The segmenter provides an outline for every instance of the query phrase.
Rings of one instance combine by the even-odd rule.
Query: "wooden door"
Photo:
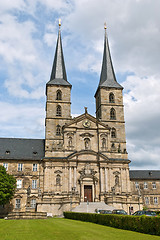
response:
[[[85,185],[84,188],[84,202],[87,202],[88,199],[88,202],[92,202],[93,201],[92,198],[92,186],[90,185]]]

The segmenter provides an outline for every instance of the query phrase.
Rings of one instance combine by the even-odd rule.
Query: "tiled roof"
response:
[[[160,179],[160,169],[159,171],[157,170],[130,170],[129,172],[130,178],[131,180],[135,179],[139,180],[138,179],[140,180],[141,179]]]
[[[44,150],[45,140],[43,139],[30,139],[12,138],[0,138],[0,159],[11,159],[34,160],[41,160],[43,157],[44,159]]]

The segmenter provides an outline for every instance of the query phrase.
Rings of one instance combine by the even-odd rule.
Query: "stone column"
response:
[[[72,170],[70,166],[69,168],[69,190],[71,193],[72,183]]]
[[[105,192],[108,192],[108,177],[107,168],[105,168],[104,172],[105,170]]]
[[[64,172],[63,177],[64,175],[63,182],[63,191],[66,192],[67,190],[67,173],[66,172],[67,168],[65,166],[64,168]]]
[[[104,169],[100,168],[100,172],[101,184],[101,192],[104,192],[104,188],[103,179],[103,170]]]
[[[129,169],[126,169],[126,173],[127,185],[127,189],[129,193],[131,191],[130,186],[130,180],[129,173]]]
[[[126,174],[126,192],[130,191],[129,190],[128,187],[128,183],[127,179],[128,181],[127,169],[125,169],[125,174],[126,172],[125,176]]]
[[[77,170],[75,166],[74,169],[74,186],[76,190],[76,170]]]
[[[108,191],[111,191],[111,169],[109,167],[108,171],[109,175],[108,173],[108,184],[109,182],[108,187]]]
[[[122,184],[122,189],[121,187],[122,192],[126,192],[127,191],[127,187],[126,183],[127,185],[126,181],[127,183],[126,176],[126,171],[123,167],[121,171],[122,171],[121,178],[123,179],[121,180]]]

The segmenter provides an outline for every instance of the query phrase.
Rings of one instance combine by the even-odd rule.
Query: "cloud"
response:
[[[1,115],[0,122],[0,133],[1,137],[23,137],[34,138],[43,138],[44,136],[44,122],[45,112],[43,107],[39,104],[35,105],[31,104],[13,104],[4,102],[0,102]]]
[[[160,77],[156,76],[141,78],[137,76],[129,76],[123,84],[125,89],[124,98],[125,111],[126,127],[127,138],[129,143],[129,154],[133,159],[133,167],[137,164],[145,167],[149,166],[152,168],[157,168],[157,164],[160,167],[159,161],[157,161],[159,157],[160,147],[159,149],[160,139],[160,127],[159,123],[160,115],[159,107],[160,99]]]
[[[113,63],[118,76],[122,76],[123,85],[125,90],[124,97],[127,141],[129,156],[133,162],[131,166],[141,168],[156,168],[160,167],[159,162],[160,141],[159,132],[159,120],[160,116],[159,111],[160,73],[159,62],[160,50],[159,46],[160,38],[160,13],[159,15],[160,4],[160,0],[142,0],[138,1],[130,0],[117,0],[113,1],[107,0],[78,0],[74,1],[39,0],[32,1],[28,0],[16,0],[12,1],[6,0],[1,3],[0,14],[1,12],[0,29],[0,50],[1,98],[0,107],[2,111],[0,123],[2,136],[29,137],[42,136],[44,132],[44,111],[41,103],[45,104],[44,98],[45,84],[49,79],[51,70],[58,29],[58,17],[62,18],[62,35],[64,54],[69,82],[71,78],[74,87],[72,93],[72,103],[73,116],[77,116],[76,113],[84,111],[83,107],[87,102],[91,115],[95,112],[93,101],[95,100],[93,96],[98,84],[100,74],[103,50],[103,44],[104,32],[103,25],[106,20],[107,24],[107,30]],[[42,102],[37,105],[37,99]]]

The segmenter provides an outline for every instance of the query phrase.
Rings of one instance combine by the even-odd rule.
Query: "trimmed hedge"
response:
[[[158,217],[138,216],[134,216],[110,214],[100,214],[84,213],[68,212],[64,212],[64,217],[69,219],[78,220],[104,225],[121,229],[129,230],[148,234],[156,235],[160,235],[160,218]]]

